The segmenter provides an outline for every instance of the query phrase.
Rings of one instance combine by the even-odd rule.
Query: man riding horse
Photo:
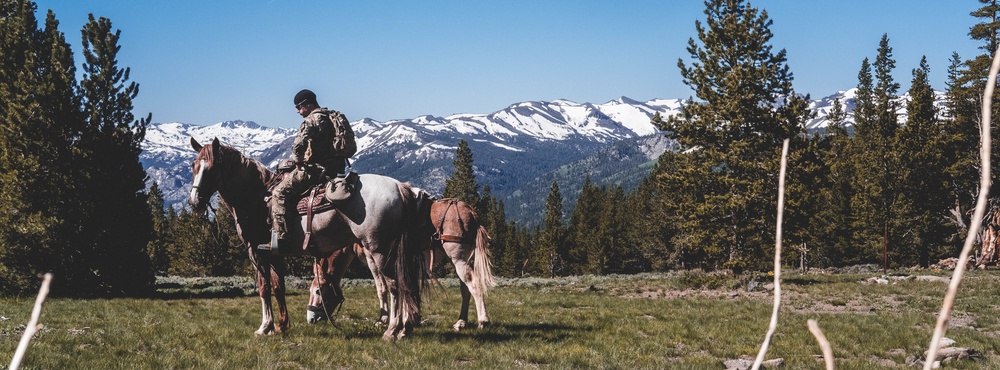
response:
[[[347,159],[351,157],[357,149],[349,122],[342,113],[319,107],[315,93],[307,89],[303,89],[294,96],[293,103],[298,114],[304,117],[294,141],[291,160],[294,164],[294,168],[284,176],[278,185],[273,189],[270,204],[273,225],[271,243],[271,250],[288,250],[292,242],[288,236],[286,221],[286,204],[294,205],[300,195],[323,180],[324,176],[334,176],[345,173],[348,164]]]

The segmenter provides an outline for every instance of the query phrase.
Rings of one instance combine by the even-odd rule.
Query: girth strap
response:
[[[314,207],[315,194],[317,190],[317,187],[312,187],[308,199],[307,204],[305,236],[303,242],[302,249],[307,250],[309,249],[312,230],[313,206]]]

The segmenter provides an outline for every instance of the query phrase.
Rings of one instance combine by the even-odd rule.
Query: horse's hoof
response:
[[[396,337],[392,334],[387,332],[388,333],[384,333],[382,338],[384,342],[391,343],[395,342],[396,341]]]
[[[478,329],[482,329],[488,326],[490,326],[490,321],[486,320],[488,321],[480,321],[478,324]]]
[[[466,321],[464,320],[458,320],[453,326],[453,327],[456,332],[459,332],[466,327]]]
[[[389,322],[389,316],[387,315],[383,315],[379,318],[378,322],[381,324],[388,324]]]

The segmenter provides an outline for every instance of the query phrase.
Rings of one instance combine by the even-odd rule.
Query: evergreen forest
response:
[[[766,271],[772,268],[780,149],[783,140],[791,140],[783,241],[787,266],[820,268],[867,264],[896,268],[930,265],[957,255],[968,229],[978,187],[980,109],[988,70],[998,43],[1000,9],[995,0],[977,0],[982,7],[970,14],[970,38],[981,43],[981,54],[965,58],[954,53],[946,70],[945,107],[936,107],[927,59],[899,62],[911,66],[909,91],[900,91],[890,34],[883,35],[869,57],[859,61],[855,88],[852,125],[847,125],[848,102],[836,101],[826,130],[806,132],[804,124],[816,114],[808,108],[809,96],[796,91],[785,50],[772,45],[771,18],[745,0],[705,0],[705,19],[697,20],[686,53],[675,65],[692,94],[679,115],[651,119],[680,149],[662,154],[649,176],[633,191],[586,177],[574,209],[565,209],[558,181],[552,181],[545,203],[545,217],[530,228],[507,219],[504,203],[491,194],[490,185],[476,182],[474,155],[464,141],[458,142],[453,171],[442,194],[472,203],[490,235],[494,273],[507,277],[623,274],[684,269]],[[51,10],[41,18],[34,2],[26,0],[0,0],[0,191],[0,295],[32,294],[42,272],[55,273],[54,294],[72,296],[147,295],[156,276],[217,276],[250,275],[249,261],[224,201],[208,214],[166,208],[157,183],[149,183],[138,158],[151,115],[134,117],[132,101],[139,96],[139,84],[129,80],[130,68],[118,65],[119,33],[108,19],[91,17],[78,35],[84,59],[78,71],[70,43]],[[312,258],[288,258],[291,274],[310,275]],[[994,195],[986,224],[995,224],[1000,195]],[[367,271],[358,264],[351,274],[364,275]]]

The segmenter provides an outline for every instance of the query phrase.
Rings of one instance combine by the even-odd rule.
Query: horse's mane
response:
[[[266,243],[269,239],[269,225],[266,221],[270,210],[264,199],[267,194],[268,186],[277,176],[258,161],[244,155],[238,150],[230,146],[220,144],[217,152],[213,150],[201,150],[201,159],[207,160],[218,165],[221,171],[220,175],[229,180],[225,186],[219,185],[218,193],[227,203],[236,217],[238,234],[245,241],[253,244]]]
[[[276,176],[268,168],[258,161],[248,157],[243,154],[236,148],[223,144],[220,147],[221,160],[226,163],[225,168],[240,169],[245,169],[250,171],[258,176],[262,184],[267,184]],[[214,162],[215,160],[213,151],[207,151],[208,160]]]

